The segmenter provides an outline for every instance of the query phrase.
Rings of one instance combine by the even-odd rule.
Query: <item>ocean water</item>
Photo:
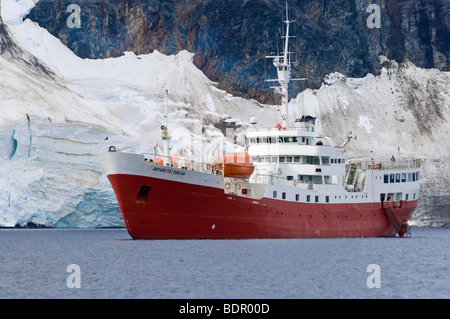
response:
[[[20,229],[0,229],[0,298],[101,298],[262,299],[351,298],[450,298],[450,229],[413,229],[411,238],[298,239],[254,240],[176,240],[158,241],[132,240],[125,229],[90,230]]]

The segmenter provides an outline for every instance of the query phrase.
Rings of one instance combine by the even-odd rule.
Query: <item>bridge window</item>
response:
[[[390,174],[390,181],[388,182],[393,183],[395,182],[395,174]]]
[[[384,174],[384,183],[389,183],[389,175],[388,174]]]
[[[278,140],[280,143],[297,143],[297,137],[295,136],[290,136],[288,137],[279,137]]]
[[[315,184],[322,184],[322,176],[320,175],[302,175],[298,174],[297,176],[297,180],[301,181],[312,182]]]
[[[396,181],[394,182],[399,183],[400,181],[400,173],[397,173],[396,176]]]
[[[401,176],[401,182],[406,182],[406,173],[402,173]]]
[[[248,140],[250,144],[261,143],[276,143],[277,140],[276,137],[258,137],[254,138],[249,138]]]

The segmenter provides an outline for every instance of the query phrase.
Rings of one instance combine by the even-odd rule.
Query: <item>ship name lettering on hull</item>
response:
[[[173,168],[156,167],[155,168],[154,166],[153,171],[162,172],[170,174],[185,176],[185,172],[172,169]]]

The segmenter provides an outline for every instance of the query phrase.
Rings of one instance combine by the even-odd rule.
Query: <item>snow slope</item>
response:
[[[39,76],[34,72],[29,72],[14,61],[0,55],[1,80],[0,101],[0,181],[0,226],[33,225],[80,228],[121,227],[123,223],[112,189],[94,157],[112,145],[122,150],[153,153],[155,143],[160,141],[160,131],[168,93],[169,126],[172,134],[172,153],[181,152],[186,145],[198,156],[205,157],[216,140],[222,139],[230,122],[238,123],[241,127],[237,132],[237,142],[242,141],[242,133],[250,117],[259,119],[258,126],[273,127],[279,115],[277,108],[234,97],[218,89],[192,62],[193,54],[184,51],[172,56],[166,56],[156,51],[151,54],[137,56],[129,51],[119,58],[100,60],[80,59],[57,39],[33,22],[22,18],[34,4],[35,0],[1,0],[2,16],[15,43],[36,57],[57,76],[57,81]],[[418,225],[447,225],[450,214],[446,215],[450,201],[448,186],[450,182],[448,158],[450,147],[448,138],[450,95],[450,74],[434,70],[420,69],[409,63],[401,64],[382,58],[384,68],[379,76],[369,74],[363,79],[349,79],[338,73],[330,74],[319,90],[306,90],[290,101],[291,118],[304,112],[318,117],[317,128],[340,144],[350,130],[359,138],[348,145],[348,153],[351,157],[368,156],[413,156],[425,159],[422,172],[425,197],[415,215]],[[436,209],[444,211],[443,215],[436,214]]]

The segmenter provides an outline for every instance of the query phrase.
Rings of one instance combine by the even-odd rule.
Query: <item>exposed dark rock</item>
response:
[[[49,69],[38,59],[34,56],[25,51],[19,46],[14,42],[10,35],[7,27],[0,16],[0,55],[7,60],[16,62],[18,66],[24,67],[27,71],[35,73],[40,76],[45,76],[45,78],[56,79],[54,72]],[[1,9],[1,3],[0,5],[0,11]]]
[[[81,10],[81,28],[69,28],[66,21],[72,12],[66,12],[72,0],[41,0],[28,16],[57,37],[82,58],[102,58],[120,56],[125,50],[143,54],[158,50],[166,54],[173,54],[184,49],[195,53],[194,63],[212,80],[219,82],[219,87],[235,95],[257,99],[262,102],[273,102],[275,95],[267,92],[266,78],[273,76],[273,71],[264,56],[283,47],[280,38],[283,28],[282,22],[284,2],[276,0],[253,1],[241,0],[188,0],[184,1],[148,0],[113,0],[103,1],[81,0],[77,2]],[[375,1],[381,7],[380,28],[368,28],[366,21],[370,14],[366,9],[373,1],[365,0],[301,0],[290,3],[290,16],[298,19],[298,24],[292,26],[293,41],[300,65],[294,69],[294,76],[307,77],[307,82],[299,82],[294,85],[293,95],[306,87],[315,88],[320,86],[325,75],[334,72],[339,72],[349,77],[361,77],[369,73],[378,74],[381,67],[378,58],[381,54],[400,63],[408,60],[421,67],[450,71],[450,3],[446,0],[383,0]]]

